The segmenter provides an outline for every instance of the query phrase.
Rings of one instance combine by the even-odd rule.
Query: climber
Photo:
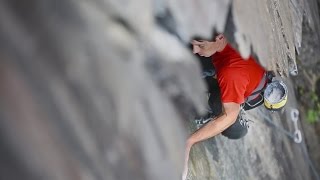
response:
[[[196,40],[192,40],[193,53],[205,57],[210,57],[216,72],[216,77],[206,77],[206,81],[208,86],[209,100],[208,99],[209,108],[208,113],[202,120],[210,120],[195,132],[187,139],[185,155],[185,166],[183,175],[183,179],[185,179],[187,174],[189,154],[191,147],[195,144],[217,135],[221,133],[230,139],[238,139],[247,134],[247,123],[238,116],[241,109],[248,110],[263,104],[264,100],[263,91],[267,84],[272,81],[274,74],[267,71],[257,63],[255,59],[251,56],[247,59],[243,59],[237,51],[233,49],[224,36],[221,34],[216,37],[214,41]],[[282,102],[280,108],[284,106],[286,99],[286,97],[284,103]]]

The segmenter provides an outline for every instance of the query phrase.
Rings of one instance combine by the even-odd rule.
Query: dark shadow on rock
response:
[[[219,162],[219,149],[215,138],[212,138],[208,140],[207,139],[206,143],[203,143],[204,145],[210,153],[211,155],[212,153],[212,157],[214,161]]]
[[[178,31],[176,20],[174,18],[171,12],[167,7],[164,12],[155,16],[155,19],[158,25],[171,34],[176,37],[182,42],[182,39]]]
[[[228,40],[229,43],[236,49],[238,49],[238,46],[235,40],[234,33],[235,35],[236,29],[234,22],[232,10],[232,5],[229,10],[229,12],[227,18],[225,30],[224,34]]]
[[[316,87],[315,91],[318,97],[320,97],[320,78],[318,78],[316,82]]]

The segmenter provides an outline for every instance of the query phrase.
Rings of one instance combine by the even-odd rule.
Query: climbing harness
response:
[[[277,110],[281,110],[285,105],[287,101],[287,97],[288,91],[286,86],[284,82],[279,80],[275,80],[275,73],[272,71],[267,71],[261,80],[258,86],[257,87],[246,100],[243,104],[244,110],[249,110],[259,106],[262,104],[269,110],[273,111]]]
[[[239,118],[240,124],[248,129],[249,128],[251,123],[253,123],[253,121],[248,118],[247,115],[246,111],[244,110],[242,106],[241,107],[239,114]]]
[[[253,91],[246,99],[242,106],[244,110],[249,110],[257,107],[264,103],[264,96],[263,98],[264,91],[268,83],[272,82],[272,81],[275,76],[274,72],[272,71],[267,71],[265,73],[257,87]]]

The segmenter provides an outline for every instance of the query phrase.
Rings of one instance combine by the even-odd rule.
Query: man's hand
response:
[[[182,176],[182,180],[186,180],[188,172],[188,163],[190,151],[193,144],[192,143],[192,142],[187,141],[185,153],[185,156],[184,169]]]
[[[193,49],[193,53],[195,54],[199,54],[200,56],[209,57],[213,55],[214,53],[219,52],[223,50],[227,43],[226,40],[222,34],[221,34],[217,36],[213,42],[202,40],[197,41],[195,40],[192,41]]]

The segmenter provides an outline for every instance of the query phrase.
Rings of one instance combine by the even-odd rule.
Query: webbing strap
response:
[[[250,96],[248,96],[246,102],[248,102],[256,98],[258,95],[259,94],[263,91],[264,91],[266,83],[267,83],[267,72],[265,72],[264,75],[259,84],[253,92],[253,93],[250,94]]]
[[[273,82],[272,81],[272,80],[275,75],[276,74],[272,71],[268,71],[264,73],[264,75],[256,89],[255,89],[252,94],[247,97],[246,102],[248,102],[258,97],[259,94],[265,90],[267,83]]]

